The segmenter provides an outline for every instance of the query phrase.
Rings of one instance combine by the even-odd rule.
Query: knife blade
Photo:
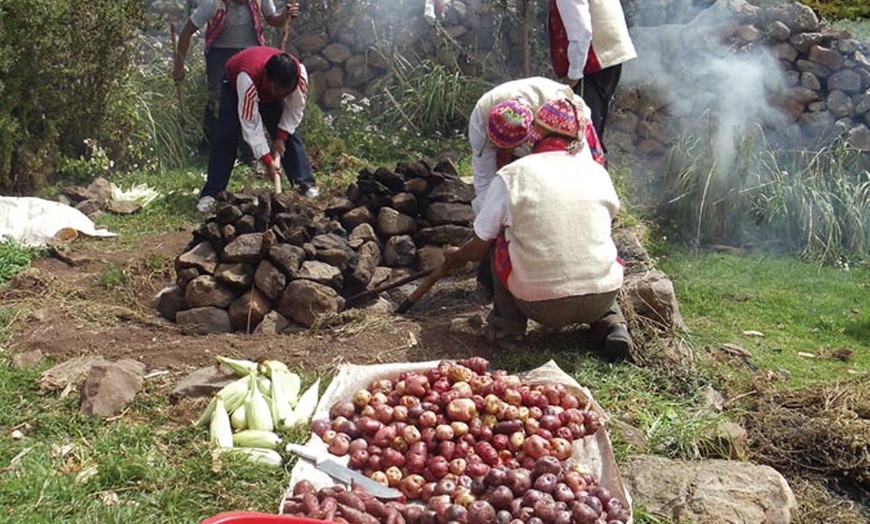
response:
[[[301,445],[293,443],[288,443],[285,450],[311,462],[314,466],[334,479],[350,487],[358,485],[377,498],[392,499],[402,497],[402,492],[384,485],[350,468],[330,459],[326,456],[319,455]]]

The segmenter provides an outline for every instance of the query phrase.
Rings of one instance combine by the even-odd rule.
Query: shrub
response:
[[[135,50],[135,31],[142,25],[144,4],[137,0],[71,0],[59,3],[49,0],[18,1],[0,0],[0,76],[4,79],[0,87],[0,135],[8,137],[0,143],[0,191],[22,194],[34,192],[50,181],[56,160],[62,156],[78,158],[86,138],[93,138],[110,148],[118,145],[102,139],[101,133],[110,117],[107,102],[129,72]]]

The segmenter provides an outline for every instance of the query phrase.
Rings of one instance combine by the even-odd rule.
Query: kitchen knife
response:
[[[402,492],[384,485],[327,457],[330,456],[319,456],[310,450],[299,444],[287,443],[286,450],[313,463],[316,468],[338,481],[351,487],[358,485],[377,498],[392,499],[402,497]]]

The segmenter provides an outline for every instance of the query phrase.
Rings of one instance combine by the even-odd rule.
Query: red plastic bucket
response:
[[[251,512],[238,511],[234,512],[225,512],[202,520],[200,524],[323,524],[324,521],[299,517]]]

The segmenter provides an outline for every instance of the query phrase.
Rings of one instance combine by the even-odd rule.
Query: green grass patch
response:
[[[222,456],[219,468],[214,467],[207,442],[207,429],[179,425],[168,416],[166,402],[158,396],[143,394],[120,419],[109,421],[84,417],[78,413],[77,393],[61,400],[56,393],[40,394],[37,385],[39,374],[36,370],[12,369],[5,358],[0,364],[0,438],[0,521],[22,523],[101,522],[191,523],[229,509],[244,509],[274,513],[289,478],[289,471],[270,469]],[[24,435],[24,439],[12,440],[10,428],[18,428]]]
[[[751,361],[762,370],[784,371],[789,387],[798,387],[831,381],[837,378],[870,371],[870,270],[866,267],[830,267],[801,262],[789,258],[758,254],[743,256],[710,253],[692,254],[682,250],[675,250],[659,256],[659,267],[673,279],[682,314],[692,334],[689,339],[698,349],[705,348],[716,351],[725,343],[737,344],[752,353]]]
[[[0,285],[3,285],[16,275],[27,268],[32,260],[38,257],[42,251],[40,248],[31,248],[11,239],[5,237],[0,240]]]

